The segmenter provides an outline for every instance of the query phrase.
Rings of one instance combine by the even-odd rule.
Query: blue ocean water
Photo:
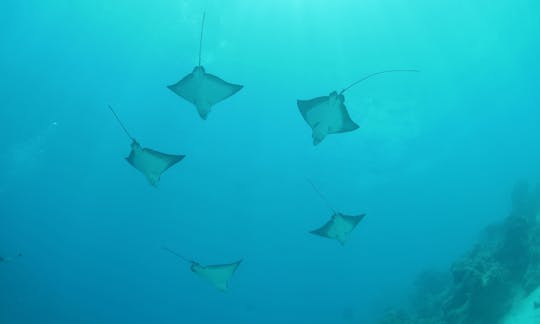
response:
[[[445,268],[471,247],[484,227],[509,215],[511,189],[518,179],[540,180],[539,102],[540,2],[531,0],[460,1],[394,0],[127,1],[5,0],[0,3],[0,137],[0,257],[23,254],[10,263],[0,263],[0,323],[375,323],[388,308],[405,301],[417,274],[428,268]],[[295,102],[338,91],[367,74],[388,69],[418,69],[421,73],[394,73],[373,78],[346,92],[346,105],[360,129],[349,133],[330,135],[318,146],[312,146],[311,131],[299,113]],[[240,92],[215,106],[206,122],[200,119],[193,106],[166,89],[196,67],[202,12],[207,12],[201,64],[210,72],[245,87]],[[157,189],[125,161],[130,143],[106,105],[111,105],[141,145],[187,157],[164,174]],[[330,211],[306,180],[311,179],[336,209],[348,214],[368,214],[345,245],[307,233],[329,219]],[[165,245],[206,265],[244,260],[224,294],[194,275],[185,262],[159,249]]]

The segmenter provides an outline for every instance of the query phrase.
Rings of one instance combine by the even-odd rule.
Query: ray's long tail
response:
[[[194,261],[187,258],[173,250],[167,247],[163,246],[162,245],[161,249],[170,253],[184,261],[191,264],[195,262]]]
[[[136,140],[131,135],[118,116],[114,110],[111,105],[108,105],[109,108],[112,113],[121,127],[125,133],[131,140],[135,142]]]
[[[200,36],[199,53],[198,61],[198,65],[201,66],[201,62],[202,48],[203,37],[205,22],[206,12],[203,12],[201,28]]]
[[[316,193],[327,206],[335,215],[336,211],[330,203],[326,197],[320,191],[310,179],[308,178],[307,180],[313,189]]]
[[[404,69],[398,70],[400,69],[396,69],[392,70],[388,70],[376,72],[366,76],[356,81],[342,90],[339,94],[342,94],[351,88],[364,81],[368,79],[377,75],[388,73],[399,72],[420,72],[419,70],[415,70],[411,69],[408,70]]]

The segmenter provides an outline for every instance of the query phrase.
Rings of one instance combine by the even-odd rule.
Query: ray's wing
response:
[[[333,132],[335,133],[341,133],[350,132],[356,129],[358,129],[359,126],[352,120],[348,110],[347,109],[342,101],[340,105],[339,104],[339,109],[341,112],[342,117],[342,121],[341,128],[334,131]],[[329,132],[332,132],[331,128]]]
[[[204,77],[201,83],[202,93],[206,102],[211,105],[218,103],[230,97],[242,89],[244,86],[240,85],[229,83],[214,75],[208,73],[204,73]]]
[[[162,173],[180,161],[185,158],[185,155],[176,155],[163,153],[149,148],[143,148],[143,154],[148,154],[153,157],[155,168]]]
[[[193,272],[208,281],[218,289],[225,292],[228,288],[229,281],[243,260],[240,260],[234,263],[218,265],[202,266],[197,264],[193,264],[191,268]]]
[[[316,235],[328,238],[330,238],[329,236],[329,232],[331,229],[335,220],[331,219],[321,227],[317,229],[310,231],[310,233]]]
[[[352,216],[341,214],[340,215],[343,219],[354,227],[361,221],[362,221],[366,214],[361,214],[356,216]]]
[[[314,128],[320,121],[316,113],[316,108],[322,108],[321,105],[328,104],[328,96],[323,96],[308,100],[297,100],[297,105],[301,114],[310,127]]]
[[[199,87],[198,83],[195,79],[193,73],[190,73],[173,85],[168,86],[168,88],[179,96],[183,97],[186,100],[196,105],[197,96]]]

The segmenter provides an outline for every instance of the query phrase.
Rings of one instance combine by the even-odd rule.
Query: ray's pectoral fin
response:
[[[333,222],[333,219],[326,223],[321,227],[311,231],[309,232],[312,234],[324,237],[329,237],[329,231],[331,230]]]
[[[216,104],[230,97],[235,94],[243,88],[243,86],[227,82],[216,76],[205,72],[204,77],[204,87],[207,94],[206,98],[208,103],[212,105]]]
[[[339,110],[341,114],[341,121],[340,125],[336,127],[337,128],[333,130],[335,133],[340,133],[349,132],[353,131],[359,128],[359,125],[352,120],[344,103],[344,99],[342,99],[339,104]]]
[[[193,72],[187,75],[175,84],[167,86],[169,89],[179,96],[192,103],[195,103],[197,87],[197,81]]]

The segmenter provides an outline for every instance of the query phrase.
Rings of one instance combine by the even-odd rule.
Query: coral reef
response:
[[[384,316],[379,324],[497,324],[509,311],[517,296],[526,296],[540,286],[540,184],[532,188],[525,182],[519,182],[515,187],[512,196],[512,209],[510,215],[501,223],[487,227],[480,241],[467,253],[453,264],[447,273],[440,273],[429,271],[422,273],[415,282],[415,291],[411,299],[411,305],[403,309],[393,310]]]

